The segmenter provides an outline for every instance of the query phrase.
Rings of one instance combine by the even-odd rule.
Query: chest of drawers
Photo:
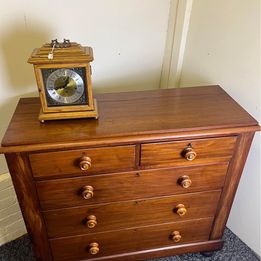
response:
[[[255,131],[259,130],[258,123],[218,86],[97,95],[100,116],[99,120],[89,119],[55,121],[42,124],[38,122],[39,100],[35,98],[25,98],[20,100],[3,140],[0,151],[5,154],[28,232],[32,240],[34,250],[37,260],[49,261],[104,260],[145,260],[149,258],[193,252],[218,250],[223,247],[222,236],[232,203]]]

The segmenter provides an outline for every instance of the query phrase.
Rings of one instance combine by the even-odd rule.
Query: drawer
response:
[[[232,156],[236,140],[236,137],[225,137],[223,138],[199,139],[182,141],[168,142],[157,143],[143,144],[141,146],[141,166],[146,168],[148,167],[150,168],[161,167],[190,165],[197,164],[207,164],[213,162],[218,162],[229,161]]]
[[[223,186],[228,166],[228,163],[216,164],[191,167],[174,168],[170,169],[150,170],[127,173],[107,174],[105,175],[71,178],[36,182],[36,186],[40,203],[42,209],[53,209],[101,203],[137,199],[176,194],[180,194],[190,192],[219,189]],[[88,190],[88,186],[92,188],[92,193],[86,194],[93,197],[86,199],[83,197]]]
[[[49,237],[58,237],[92,233],[109,231],[110,230],[116,230],[166,223],[209,217],[213,217],[215,214],[217,205],[221,191],[214,191],[195,193],[184,194],[167,197],[142,200],[129,201],[121,203],[102,204],[92,205],[84,207],[69,208],[58,210],[47,211],[43,213]]]
[[[115,147],[96,148],[88,149],[76,150],[40,153],[32,154],[29,156],[34,177],[48,177],[65,175],[69,175],[73,176],[78,175],[87,175],[91,173],[100,172],[110,172],[114,170],[126,170],[135,168],[135,146],[117,146]]]
[[[89,259],[103,256],[107,256],[124,253],[156,248],[175,247],[180,244],[192,243],[193,242],[207,241],[208,239],[212,224],[213,218],[204,218],[206,219],[201,219],[182,222],[163,224],[165,225],[155,225],[147,227],[110,232],[63,238],[50,240],[50,243],[53,255],[55,261],[67,261]],[[98,253],[94,254],[90,254],[91,250],[95,253],[98,249]]]

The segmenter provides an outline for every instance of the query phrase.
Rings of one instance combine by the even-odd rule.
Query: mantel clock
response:
[[[93,53],[91,47],[84,47],[77,43],[65,39],[61,43],[53,39],[51,43],[45,44],[40,48],[35,49],[27,62],[34,65],[35,75],[37,83],[42,107],[39,114],[39,119],[42,123],[46,120],[66,119],[79,118],[98,118],[97,106],[96,102],[93,98],[92,92],[91,71],[90,61],[93,61]]]

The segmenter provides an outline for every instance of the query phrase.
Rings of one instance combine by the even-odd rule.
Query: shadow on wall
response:
[[[11,119],[13,113],[19,100],[19,98],[24,97],[33,97],[38,96],[38,92],[36,91],[28,93],[18,96],[11,97],[7,99],[3,102],[3,100],[0,104],[0,139],[1,141],[3,136]],[[3,155],[0,155],[0,174],[4,173],[8,171],[7,168],[6,162]]]
[[[9,97],[0,102],[0,140],[1,140],[6,130],[17,103],[20,97],[38,96],[34,75],[33,66],[26,63],[33,49],[40,46],[44,43],[50,41],[50,33],[40,25],[27,26],[26,20],[24,23],[18,23],[8,24],[8,31],[1,33],[0,44],[1,61],[4,71],[0,73],[5,75],[1,78],[5,80],[1,82],[0,91],[4,93],[3,97]],[[3,156],[0,155],[0,174],[8,170],[7,169]]]
[[[1,121],[0,130],[0,138],[1,140],[3,136],[6,129],[11,118],[11,116],[14,110],[18,100],[18,97],[11,97],[13,98],[9,98],[0,104],[0,123]],[[0,155],[0,174],[7,172],[7,166],[3,155]]]
[[[39,26],[36,27],[28,26],[26,24],[13,24],[11,27],[10,25],[7,33],[1,35],[0,44],[0,48],[2,49],[3,59],[3,63],[5,64],[7,77],[9,84],[10,88],[18,90],[19,89],[21,93],[29,86],[35,83],[34,75],[32,65],[26,63],[34,48],[42,46],[43,43],[50,41],[50,33],[44,29]]]
[[[186,75],[186,79],[184,80],[181,78],[180,86],[181,88],[186,87],[206,86],[207,85],[215,85],[219,84],[220,85],[221,83],[214,82],[207,76],[209,75],[204,74],[201,72],[187,72]],[[171,88],[172,88],[172,86],[168,87]]]

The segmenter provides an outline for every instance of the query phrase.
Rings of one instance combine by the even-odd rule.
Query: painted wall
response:
[[[27,64],[27,60],[33,49],[55,38],[59,40],[66,38],[93,47],[95,60],[92,65],[93,71],[93,84],[95,92],[123,91],[151,89],[158,88],[159,84],[167,30],[170,0],[87,0],[69,1],[59,0],[53,1],[14,0],[10,1],[0,1],[0,139],[1,141],[19,97],[37,96],[33,69],[32,65]],[[0,175],[0,245],[25,233],[25,229],[9,175]],[[4,157],[0,155],[0,174],[7,171]]]
[[[182,72],[181,82],[181,86],[190,86],[212,84],[219,84],[241,105],[253,116],[261,123],[261,94],[260,39],[260,0],[254,0],[248,1],[242,0],[194,0],[193,5]],[[228,223],[228,227],[255,251],[260,255],[260,176],[261,172],[260,165],[260,134],[256,134],[235,199]]]

